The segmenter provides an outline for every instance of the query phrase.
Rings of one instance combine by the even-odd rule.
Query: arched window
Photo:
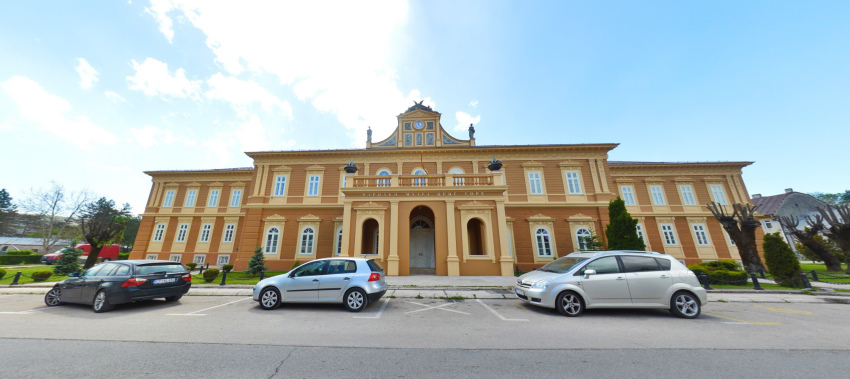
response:
[[[551,257],[552,255],[550,239],[550,235],[547,229],[540,227],[535,231],[536,241],[537,255],[541,257]]]
[[[416,220],[411,224],[411,228],[414,229],[426,229],[430,228],[430,226],[427,221],[423,220],[419,219],[421,220]]]
[[[389,187],[390,185],[390,179],[386,178],[388,179],[378,179],[378,187]],[[384,169],[383,169],[378,172],[378,175],[384,176],[388,176],[391,175],[391,171]]]
[[[314,236],[315,233],[313,229],[308,227],[302,231],[301,238],[301,243],[300,254],[311,255],[313,254]]]
[[[335,255],[337,255],[337,256],[341,254],[341,247],[342,243],[343,229],[339,227],[336,237],[336,246]]]
[[[465,185],[464,180],[464,178],[453,177],[453,182],[454,186],[461,186]],[[449,172],[449,174],[456,175],[460,175],[464,174],[463,170],[459,168],[452,168]]]
[[[277,249],[279,238],[280,232],[277,227],[273,227],[268,230],[266,238],[265,254],[277,254]]]
[[[364,221],[361,230],[361,237],[360,254],[368,255],[369,254],[377,254],[379,251],[379,241],[378,237],[379,223],[374,219],[371,218]]]
[[[484,224],[479,218],[472,218],[467,223],[467,230],[468,250],[470,255],[485,255],[485,249],[483,235],[484,237]]]
[[[576,238],[578,250],[591,250],[592,247],[590,243],[590,239],[592,234],[587,228],[581,228],[576,231]]]
[[[413,185],[416,186],[424,186],[426,185],[426,181],[423,177],[423,179],[414,179],[413,181]],[[426,175],[426,171],[423,168],[419,168],[413,171],[413,175]]]

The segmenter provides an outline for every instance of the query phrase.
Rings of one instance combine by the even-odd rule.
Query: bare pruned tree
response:
[[[844,253],[845,257],[850,257],[850,204],[844,204],[835,206],[831,205],[816,208],[820,215],[829,225],[828,227],[821,225],[822,233],[838,245]],[[847,272],[850,273],[850,264],[848,264]]]
[[[810,227],[803,230],[798,229],[799,222],[799,218],[794,216],[785,216],[778,218],[783,228],[794,236],[797,240],[821,259],[825,264],[827,271],[841,271],[841,264],[838,258],[814,237],[823,229],[822,217],[818,215],[813,218],[807,217]]]
[[[760,222],[754,218],[754,214],[757,207],[750,204],[743,204],[737,203],[732,205],[733,211],[731,215],[727,213],[723,205],[712,202],[705,205],[707,207],[724,228],[738,249],[745,270],[752,273],[765,271],[765,268],[757,249],[755,232],[760,227]]]
[[[45,253],[49,253],[60,240],[69,236],[83,207],[89,201],[90,195],[86,190],[71,193],[67,193],[63,186],[52,181],[47,188],[37,189],[31,189],[28,195],[21,203],[21,208],[26,212],[36,216],[37,222],[38,237],[42,239],[42,246]]]

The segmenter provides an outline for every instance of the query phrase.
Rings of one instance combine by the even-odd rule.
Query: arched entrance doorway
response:
[[[410,218],[410,244],[409,249],[410,275],[436,275],[435,264],[434,222],[434,214],[432,210],[425,206],[417,206],[411,211]]]

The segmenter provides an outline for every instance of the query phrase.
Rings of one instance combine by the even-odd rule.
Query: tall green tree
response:
[[[248,274],[257,275],[262,271],[266,270],[267,268],[264,264],[264,256],[261,247],[257,247],[254,252],[248,264],[248,268],[246,271]]]
[[[132,251],[139,227],[140,226],[141,218],[140,216],[132,216],[128,221],[125,226],[123,237],[120,243],[122,251],[124,253]]]
[[[802,269],[796,256],[791,248],[778,233],[765,234],[763,241],[763,246],[765,263],[772,277],[779,285],[792,287],[801,286],[801,281],[800,276]]]
[[[645,250],[646,246],[644,242],[637,234],[637,220],[631,217],[626,209],[624,201],[619,197],[609,202],[609,224],[605,230],[609,250]]]
[[[12,203],[12,198],[6,190],[7,189],[0,189],[0,236],[11,235],[11,227],[17,213],[17,206]]]
[[[86,205],[81,215],[80,220],[84,238],[91,245],[91,249],[84,265],[85,270],[86,269],[95,265],[102,247],[108,245],[119,242],[122,240],[125,227],[131,218],[130,208],[129,204],[124,204],[121,209],[115,207],[115,202],[102,197],[100,199]]]
[[[82,255],[84,251],[74,248],[78,241],[74,241],[67,247],[62,249],[63,254],[57,261],[53,270],[54,274],[62,276],[81,271],[78,257]]]

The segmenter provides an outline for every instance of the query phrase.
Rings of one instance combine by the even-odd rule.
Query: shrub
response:
[[[37,271],[30,274],[31,278],[35,281],[44,281],[50,278],[53,274],[53,272],[49,271]]]
[[[188,263],[184,265],[191,271],[193,270],[197,267],[197,263],[191,262],[193,263]]]
[[[742,285],[747,284],[748,275],[745,271],[741,270],[736,261],[729,260],[705,262],[691,265],[687,267],[698,275],[703,273],[708,276],[710,284],[719,284]]]
[[[802,271],[798,260],[794,253],[783,239],[778,232],[764,235],[763,244],[765,263],[773,279],[781,286],[798,287],[802,287],[802,279],[799,277]]]
[[[128,260],[130,254],[128,253],[119,253],[117,260]]]
[[[203,277],[206,282],[211,282],[217,278],[220,273],[220,270],[216,268],[209,268],[203,272]]]
[[[5,252],[10,256],[26,256],[31,255],[33,254],[33,250],[12,250]]]
[[[296,260],[293,264],[292,268],[290,269],[295,269],[297,267],[301,265],[300,261],[298,260]]]
[[[2,280],[5,275],[6,275],[7,271],[3,269],[0,269],[0,280]]]
[[[63,250],[63,254],[56,262],[53,271],[56,275],[62,276],[81,271],[81,266],[78,258],[83,252],[82,250],[69,247],[64,249]]]
[[[41,255],[5,255],[0,257],[0,265],[6,265],[29,264],[36,264],[40,263]]]
[[[261,248],[257,247],[254,252],[248,264],[248,268],[246,271],[247,274],[252,275],[257,275],[268,268],[265,265],[264,256]]]
[[[224,264],[222,267],[222,271],[227,272],[229,273],[234,267],[234,265],[232,264]]]

